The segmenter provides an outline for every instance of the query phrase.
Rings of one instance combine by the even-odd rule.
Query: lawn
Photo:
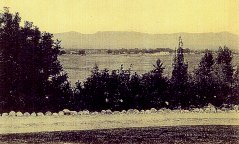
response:
[[[190,143],[194,144],[199,143],[213,143],[211,144],[219,143],[223,144],[230,143],[239,143],[239,126],[227,126],[212,125],[208,126],[170,126],[154,127],[132,128],[110,129],[94,130],[72,131],[43,132],[37,133],[8,134],[0,135],[0,143],[11,143],[16,144],[23,143],[58,143],[62,144],[85,143],[105,144],[124,143],[178,143]]]

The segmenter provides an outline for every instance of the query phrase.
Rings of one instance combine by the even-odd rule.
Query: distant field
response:
[[[213,144],[217,143],[226,144],[235,144],[239,143],[239,126],[168,126],[166,127],[155,127],[135,128],[113,129],[98,130],[76,131],[54,132],[29,133],[25,134],[16,134],[0,135],[0,143],[6,144],[9,143],[15,144],[34,143],[55,143],[66,144],[81,143],[102,144],[106,144],[123,143],[127,144],[138,143],[146,143],[144,144],[155,143],[161,144],[164,143],[183,143],[192,144],[203,143],[207,144],[209,143]]]
[[[100,69],[108,68],[110,70],[117,69],[121,68],[120,67],[122,63],[125,69],[129,68],[132,63],[132,71],[141,74],[148,72],[153,69],[153,65],[159,57],[160,58],[164,64],[165,68],[164,74],[168,76],[170,76],[172,71],[172,64],[174,56],[175,55],[155,55],[151,54],[139,55],[134,54],[128,55],[108,55],[101,54],[97,55],[88,55],[84,56],[76,55],[63,55],[59,57],[60,60],[63,65],[64,70],[68,73],[70,82],[73,84],[78,81],[78,80],[83,81],[89,76],[91,72],[90,72],[96,63],[98,65]],[[200,60],[203,55],[199,54],[185,54],[185,61],[188,62],[189,66],[189,72],[191,72],[197,67]],[[239,65],[239,56],[234,54],[234,58],[233,65]]]

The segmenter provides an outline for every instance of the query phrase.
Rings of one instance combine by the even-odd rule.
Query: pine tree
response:
[[[172,102],[175,108],[176,107],[188,107],[190,102],[190,98],[188,96],[187,91],[188,93],[187,89],[189,85],[188,84],[188,66],[184,61],[183,43],[180,35],[179,40],[178,49],[177,49],[174,60],[173,67],[172,76],[170,82],[171,80]]]
[[[183,46],[183,44],[182,39],[180,35],[179,39],[179,43],[178,48],[176,52],[176,54],[174,59],[173,68],[171,81],[176,84],[181,85],[185,85],[183,84],[187,83],[188,77],[188,72],[187,74],[188,66],[184,61]]]
[[[233,70],[232,61],[233,57],[232,52],[228,47],[224,46],[223,48],[221,47],[219,47],[217,56],[216,61],[216,70],[215,72],[218,77],[220,81],[228,85],[230,85],[232,84],[233,76],[234,68]]]
[[[208,103],[213,103],[214,101],[217,89],[217,84],[215,80],[215,78],[213,74],[213,69],[214,61],[212,52],[206,50],[204,55],[201,60],[199,64],[198,69],[195,70],[195,88],[194,90],[196,94],[196,96],[194,99],[194,105],[201,107],[210,104]]]

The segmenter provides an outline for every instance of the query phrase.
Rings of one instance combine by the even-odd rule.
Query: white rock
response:
[[[139,110],[135,109],[134,110],[134,114],[139,114],[140,113]]]
[[[22,112],[17,112],[16,115],[18,117],[22,117],[23,116]]]
[[[223,111],[219,109],[218,108],[216,112],[219,113],[223,113]]]
[[[106,114],[112,114],[112,111],[108,109],[107,111],[106,109]]]
[[[76,114],[79,115],[83,115],[83,111],[80,111]]]
[[[199,112],[202,113],[204,112],[204,110],[200,108],[199,107]]]
[[[75,111],[70,111],[70,115],[77,115],[77,112]]]
[[[150,110],[146,110],[145,113],[146,114],[151,114],[151,111]]]
[[[91,113],[91,115],[98,115],[100,113],[96,112],[92,112],[94,113]]]
[[[229,111],[230,110],[224,107],[222,107],[221,110],[225,112]]]
[[[163,113],[165,111],[162,109],[160,109],[156,112],[159,113]]]
[[[55,117],[60,115],[57,114],[59,113],[52,113],[52,116],[56,116]]]
[[[164,112],[166,113],[170,113],[173,112],[169,109],[164,109]]]
[[[68,109],[64,109],[64,111],[63,109],[64,115],[71,115],[71,111]]]
[[[199,113],[200,111],[200,109],[199,108],[195,108],[191,110],[192,112]]]
[[[156,113],[158,111],[154,108],[152,108],[150,109],[151,113]]]
[[[39,112],[38,111],[37,116],[43,116],[45,115],[41,112]]]
[[[101,113],[102,114],[106,114],[106,110],[102,110]]]
[[[84,115],[89,115],[91,113],[87,110],[83,110],[82,113]]]
[[[127,114],[134,114],[134,110],[132,109],[128,109],[127,112]]]
[[[141,109],[140,114],[144,114],[145,112],[146,111],[142,110]]]
[[[233,108],[234,110],[238,111],[239,110],[239,106],[238,105],[234,105]]]
[[[45,116],[51,116],[53,114],[49,111],[48,110],[45,114]]]
[[[119,113],[124,114],[128,113],[125,111],[127,110],[123,110]]]
[[[65,113],[69,113],[71,111],[68,109],[64,109],[63,112]]]
[[[10,113],[9,111],[9,116],[16,116],[16,112],[15,111],[11,111]]]
[[[177,114],[180,113],[182,113],[182,110],[180,109],[175,109],[170,112]],[[158,110],[162,112],[164,111],[160,110]]]
[[[58,114],[60,116],[64,116],[64,112],[63,111],[59,111]]]
[[[113,114],[116,115],[121,113],[118,111],[114,111]]]
[[[25,116],[30,116],[30,113],[26,112],[22,115]]]
[[[2,113],[2,117],[7,117],[8,115],[8,113]]]
[[[34,111],[32,114],[31,112],[31,116],[34,116],[35,118],[36,114]]]

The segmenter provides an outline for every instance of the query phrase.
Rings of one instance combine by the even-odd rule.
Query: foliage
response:
[[[68,91],[62,89],[69,89],[69,84],[67,81],[67,76],[60,74],[63,70],[57,57],[60,53],[60,42],[52,40],[53,35],[45,32],[41,33],[37,27],[33,26],[33,23],[29,22],[25,22],[24,26],[20,26],[21,19],[18,13],[12,15],[6,7],[4,12],[0,14],[0,65],[1,65],[0,69],[1,73],[0,78],[0,93],[1,111],[17,110],[28,111],[42,110],[46,109],[57,110],[61,102],[52,102],[57,98],[57,94],[60,98],[61,92]],[[67,104],[67,101],[62,102]]]
[[[174,56],[173,69],[171,78],[163,76],[164,66],[160,59],[157,60],[153,70],[147,73],[140,75],[136,73],[132,73],[131,67],[125,70],[122,64],[119,69],[110,71],[108,69],[100,70],[96,64],[92,71],[92,75],[83,82],[78,82],[73,89],[67,79],[68,77],[57,58],[59,55],[65,53],[61,50],[60,41],[53,41],[53,35],[46,32],[42,32],[30,22],[25,22],[24,26],[20,26],[21,19],[18,13],[12,15],[6,7],[3,13],[0,13],[0,112],[13,111],[40,111],[44,112],[49,110],[56,111],[66,108],[77,110],[82,110],[87,109],[91,111],[99,111],[108,109],[115,110],[138,109],[162,108],[179,109],[177,108],[188,109],[194,107],[203,107],[211,104],[217,107],[223,106],[224,104],[231,105],[239,104],[239,67],[235,72],[232,64],[233,56],[231,51],[228,47],[219,48],[216,56],[210,51],[206,50],[198,66],[194,71],[193,75],[188,74],[188,65],[184,60],[184,53],[189,53],[190,49],[184,49],[181,37],[179,39],[179,44]],[[140,49],[136,48],[131,50],[126,49],[114,50],[106,50],[109,54],[169,52],[173,52],[170,48],[146,49]],[[85,55],[86,50],[80,50],[78,54]]]
[[[81,91],[77,97],[85,98],[80,100],[83,104],[78,105],[84,105],[84,109],[95,110],[109,109],[113,110],[136,109],[148,109],[152,107],[157,108],[162,108],[179,109],[177,108],[187,109],[196,107],[200,108],[211,104],[217,107],[221,107],[225,104],[229,105],[232,104],[239,104],[238,91],[239,87],[238,80],[239,82],[238,69],[236,72],[230,85],[229,81],[231,78],[233,70],[231,65],[232,57],[229,49],[225,47],[223,49],[219,48],[216,59],[211,51],[206,50],[198,66],[194,71],[194,75],[189,75],[187,71],[188,66],[184,61],[184,49],[182,48],[183,44],[181,39],[179,39],[179,44],[173,65],[173,70],[171,80],[163,76],[163,71],[164,69],[163,64],[160,59],[157,60],[153,70],[142,75],[135,73],[132,74],[130,69],[124,71],[122,65],[119,70],[114,70],[110,73],[107,69],[103,70],[99,70],[98,65],[93,69],[91,77],[86,80],[82,86],[77,85],[77,91]],[[219,77],[220,75],[223,79]]]

